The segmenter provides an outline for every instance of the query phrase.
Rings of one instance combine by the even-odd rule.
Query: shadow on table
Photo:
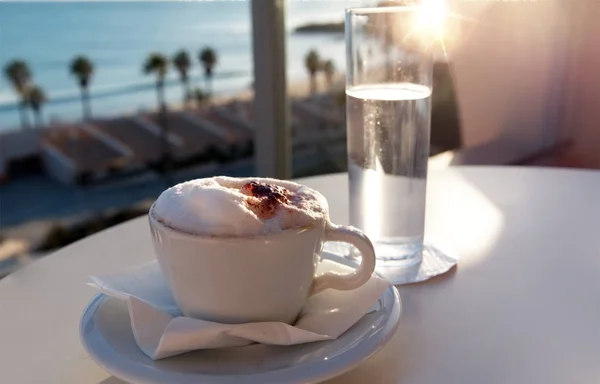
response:
[[[126,382],[119,379],[115,377],[110,377],[98,383],[99,384],[127,384]]]

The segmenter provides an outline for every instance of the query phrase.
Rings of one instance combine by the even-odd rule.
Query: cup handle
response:
[[[345,242],[354,245],[359,251],[361,255],[361,264],[353,273],[347,274],[326,273],[314,279],[309,297],[327,289],[332,289],[345,291],[355,289],[365,284],[369,279],[374,271],[376,259],[374,248],[369,238],[359,230],[352,227],[338,226],[333,224],[329,224],[325,231],[325,242],[330,241],[336,241]]]

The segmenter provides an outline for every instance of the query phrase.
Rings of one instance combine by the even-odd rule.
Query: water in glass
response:
[[[420,262],[423,244],[427,166],[429,151],[431,89],[426,86],[409,83],[386,83],[351,87],[346,90],[347,104],[348,162],[350,190],[350,220],[352,225],[364,231],[374,242],[378,258],[378,267],[406,267]]]

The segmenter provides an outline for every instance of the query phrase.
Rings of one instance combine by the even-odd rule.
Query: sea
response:
[[[196,86],[203,86],[202,68],[197,60],[198,51],[208,45],[217,52],[218,58],[213,86],[215,95],[231,95],[251,87],[253,80],[251,1],[216,1],[126,2],[12,2],[0,1],[0,69],[13,59],[25,60],[32,70],[34,83],[43,88],[49,100],[42,109],[46,121],[78,121],[82,115],[79,90],[76,79],[69,74],[69,62],[77,55],[84,54],[94,62],[95,70],[91,85],[92,111],[94,116],[106,117],[152,109],[157,104],[153,77],[143,74],[142,63],[149,53],[158,52],[171,56],[180,49],[187,49],[195,60],[191,75]],[[375,5],[378,1],[362,0],[286,0],[286,17],[287,41],[286,52],[288,80],[295,81],[307,77],[304,61],[305,54],[312,48],[316,48],[324,59],[331,59],[339,70],[345,69],[345,47],[343,34],[320,33],[302,34],[293,33],[294,28],[307,23],[344,21],[344,8],[369,5]],[[18,129],[20,124],[17,97],[3,73],[0,78],[0,131]],[[182,92],[177,74],[172,69],[167,76],[166,98],[168,102],[181,104]]]

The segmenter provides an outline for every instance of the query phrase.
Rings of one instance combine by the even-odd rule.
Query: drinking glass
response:
[[[350,204],[350,223],[367,234],[374,243],[377,256],[377,270],[394,282],[394,276],[422,261],[427,167],[429,154],[434,40],[425,27],[419,6],[401,6],[396,7],[354,8],[346,9],[346,45],[347,73],[346,94],[348,161]]]

